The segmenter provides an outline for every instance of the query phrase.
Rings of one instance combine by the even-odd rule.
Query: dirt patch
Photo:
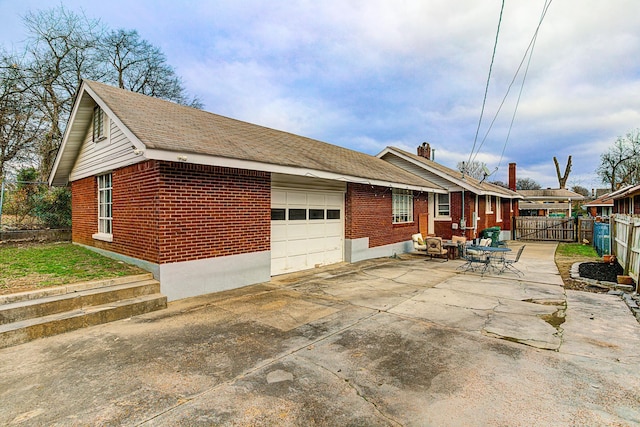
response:
[[[555,253],[555,262],[565,286],[566,289],[597,293],[605,293],[607,290],[592,285],[583,281],[577,280],[571,278],[571,269],[574,264],[578,262],[594,262],[594,257],[585,257],[573,255],[574,256],[563,255],[557,252]]]

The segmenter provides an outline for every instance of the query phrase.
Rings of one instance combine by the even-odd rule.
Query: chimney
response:
[[[508,186],[510,190],[515,191],[516,191],[516,163],[509,163],[508,176]]]
[[[431,160],[431,148],[429,143],[427,142],[423,142],[422,145],[418,146],[417,151],[417,155],[425,158]]]

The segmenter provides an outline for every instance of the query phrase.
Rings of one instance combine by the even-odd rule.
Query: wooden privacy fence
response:
[[[627,215],[615,214],[610,218],[612,251],[616,256],[624,270],[624,274],[629,275],[638,283],[640,267],[640,217]]]
[[[556,241],[571,242],[576,241],[576,229],[575,220],[571,218],[537,217],[530,217],[520,216],[514,218],[514,225],[515,239],[543,241]]]

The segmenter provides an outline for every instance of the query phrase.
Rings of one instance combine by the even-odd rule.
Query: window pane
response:
[[[327,212],[327,219],[340,219],[340,210],[338,209],[328,209]]]
[[[324,209],[309,209],[309,219],[312,220],[323,220],[324,218],[324,213],[325,213]]]
[[[392,210],[393,208],[392,217],[394,223],[407,222],[413,221],[413,194],[412,190],[392,189]]]
[[[286,211],[287,210],[278,208],[279,209],[271,209],[271,220],[277,221],[281,220],[285,220],[285,215]]]
[[[307,213],[306,209],[289,209],[289,220],[306,220],[307,218],[306,213]]]

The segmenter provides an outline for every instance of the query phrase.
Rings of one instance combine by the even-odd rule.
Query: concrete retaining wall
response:
[[[7,231],[0,231],[0,241],[5,242],[35,241],[40,242],[67,241],[71,241],[71,230],[67,229],[56,229],[52,230],[48,229],[49,230],[29,230]]]

